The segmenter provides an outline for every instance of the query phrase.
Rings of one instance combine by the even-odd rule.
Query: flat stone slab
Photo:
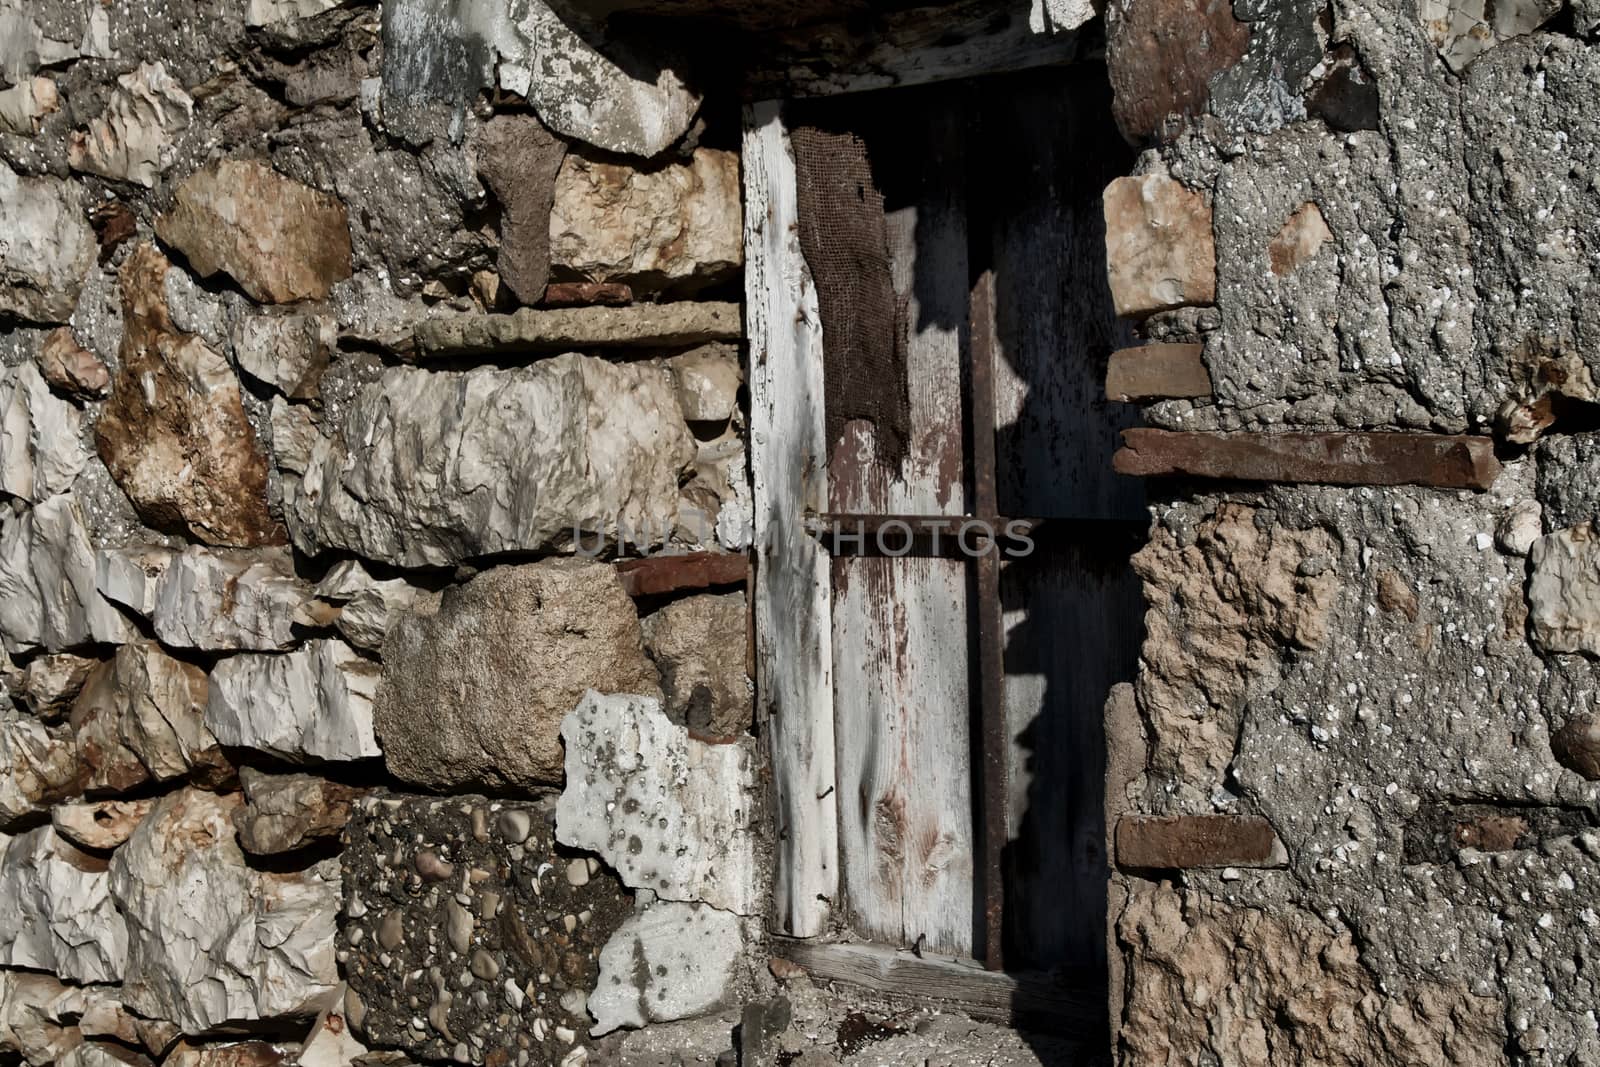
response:
[[[1109,360],[1106,379],[1106,395],[1109,400],[1123,402],[1159,399],[1190,398],[1210,396],[1214,387],[1202,357],[1203,345],[1187,343],[1154,343],[1113,352]]]
[[[1478,436],[1392,433],[1234,433],[1172,432],[1146,428],[1123,430],[1124,445],[1112,458],[1116,472],[1136,476],[1178,476],[1272,482],[1353,485],[1409,485],[1487,490],[1501,470],[1490,438]]]
[[[665,304],[642,304],[619,307],[598,306],[546,309],[521,309],[509,314],[462,314],[423,321],[414,332],[418,359],[443,358],[477,355],[511,355],[621,347],[669,347],[715,341],[736,341],[742,336],[742,318],[738,304],[730,302],[685,302]]]
[[[1269,822],[1260,816],[1216,814],[1167,816],[1122,816],[1116,827],[1116,860],[1119,867],[1141,869],[1245,867],[1275,867],[1287,864],[1286,851]]]

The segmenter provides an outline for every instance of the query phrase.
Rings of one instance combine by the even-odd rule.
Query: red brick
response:
[[[1219,815],[1140,816],[1122,816],[1116,827],[1116,861],[1120,867],[1138,869],[1211,868],[1220,867],[1277,867],[1286,864],[1286,854],[1270,824],[1261,816]]]
[[[1418,485],[1447,488],[1488,489],[1501,469],[1488,437],[1397,433],[1278,433],[1274,434],[1173,432],[1137,427],[1123,432],[1124,446],[1113,456],[1113,467],[1119,473],[1137,476],[1177,476],[1271,482],[1349,485]]]
[[[1210,396],[1213,385],[1202,357],[1203,346],[1199,344],[1155,343],[1113,352],[1109,360],[1106,381],[1106,395],[1109,400],[1121,402]]]

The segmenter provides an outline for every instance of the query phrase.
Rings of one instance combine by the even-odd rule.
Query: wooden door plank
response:
[[[985,125],[988,164],[999,177],[992,248],[997,281],[999,510],[1003,513],[1146,520],[1141,485],[1111,472],[1119,430],[1138,414],[1106,401],[1102,385],[1109,352],[1125,344],[1128,336],[1111,309],[1104,273],[1103,217],[1094,208],[1095,193],[1132,161],[1109,119],[1109,101],[1088,70],[1021,75],[994,85]],[[1014,966],[1103,965],[1107,871],[1104,851],[1102,709],[1112,683],[1132,679],[1143,615],[1137,583],[1128,571],[1126,545],[1097,550],[1048,552],[1004,566],[1000,587],[1005,613],[1006,701],[1010,735],[1010,841],[1007,857],[1007,922]],[[1063,98],[1082,102],[1066,112],[1050,104]]]
[[[968,564],[965,560],[849,557],[834,560],[834,659],[843,877],[852,925],[869,937],[963,955],[974,952],[970,701],[968,671]],[[966,235],[961,205],[958,109],[899,101],[886,124],[866,129],[883,192],[896,293],[907,300],[910,437],[907,458],[898,474],[876,464],[872,425],[854,421],[832,458],[831,511],[960,515],[966,508],[961,367],[966,311]]]
[[[773,901],[775,929],[799,937],[823,933],[838,889],[838,830],[833,697],[833,651],[828,556],[804,528],[805,513],[828,510],[820,322],[815,291],[798,244],[795,171],[777,102],[747,107],[742,151],[745,176],[745,279],[751,391],[751,449],[757,558],[754,593],[758,707],[770,748],[777,822]]]

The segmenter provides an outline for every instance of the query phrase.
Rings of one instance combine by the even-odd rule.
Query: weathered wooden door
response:
[[[757,620],[763,706],[771,729],[780,808],[779,928],[802,935],[818,933],[827,910],[870,939],[949,955],[999,957],[997,916],[1003,913],[1008,966],[1098,965],[1104,958],[1103,702],[1112,683],[1131,677],[1140,627],[1138,592],[1127,571],[1127,526],[1144,522],[1139,485],[1114,479],[1108,463],[1124,416],[1101,399],[1105,359],[1119,339],[1105,286],[1099,191],[1130,162],[1110,123],[1100,72],[1057,69],[755,110],[745,148],[752,182],[751,321],[758,522],[770,523],[757,570]],[[1039,520],[1024,542],[958,536],[969,518],[998,531],[1011,519]],[[779,647],[808,655],[811,673],[767,659]],[[884,317],[885,287],[896,323],[892,339],[861,324]],[[797,544],[778,529],[809,516],[812,538]],[[836,816],[836,838],[808,822]]]

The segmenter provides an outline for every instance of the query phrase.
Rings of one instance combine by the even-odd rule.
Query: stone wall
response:
[[[504,35],[479,80],[469,22],[429,22],[434,4],[275,0],[220,4],[0,1],[0,681],[0,1063],[228,1065],[450,1062],[498,1067],[586,1063],[608,1031],[740,1006],[766,880],[743,591],[749,522],[740,340],[741,209],[736,134],[668,72],[655,80],[624,71],[537,3]]]
[[[1108,794],[1117,865],[1112,888],[1115,1044],[1122,1064],[1570,1064],[1600,1061],[1591,976],[1600,843],[1594,656],[1600,648],[1593,524],[1593,268],[1596,24],[1586,4],[1373,0],[1274,3],[1114,0],[1107,10],[1110,67],[1124,134],[1147,147],[1135,174],[1106,190],[1110,275],[1120,306],[1152,344],[1114,356],[1108,392],[1141,402],[1149,428],[1129,433],[1118,469],[1152,477],[1153,529],[1134,563],[1145,585],[1147,634],[1136,683],[1112,695],[1107,721],[1114,748]]]

